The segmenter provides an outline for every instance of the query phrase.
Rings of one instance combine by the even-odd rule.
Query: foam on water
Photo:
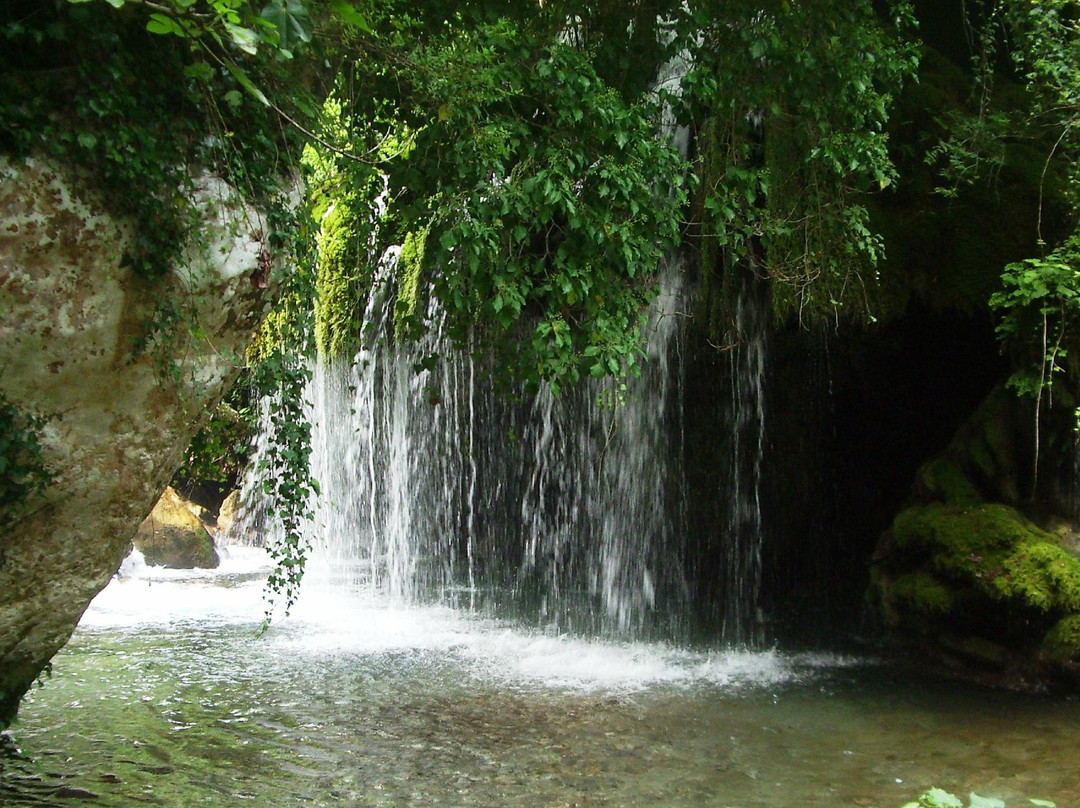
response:
[[[544,631],[443,606],[405,605],[374,594],[360,596],[348,590],[318,587],[306,592],[290,616],[277,619],[263,641],[268,652],[298,657],[377,659],[395,655],[409,660],[408,665],[449,664],[462,676],[506,687],[535,687],[586,692],[637,691],[660,686],[679,687],[713,686],[730,689],[771,687],[804,679],[821,671],[852,664],[856,661],[826,654],[790,655],[771,650],[762,652],[693,650],[662,643],[603,640]],[[270,561],[262,550],[235,547],[217,570],[178,571],[146,566],[134,558],[125,563],[126,577],[115,579],[91,604],[80,625],[86,628],[131,628],[177,624],[216,626],[221,624],[257,627],[264,613],[263,584]]]

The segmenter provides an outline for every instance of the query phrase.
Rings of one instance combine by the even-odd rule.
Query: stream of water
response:
[[[393,605],[388,598],[317,586],[306,592],[297,611],[258,637],[266,562],[260,551],[240,548],[214,573],[182,573],[151,569],[113,583],[94,601],[69,645],[56,658],[52,678],[29,695],[0,752],[0,805],[175,806],[608,806],[723,807],[866,806],[897,808],[931,785],[1003,799],[1010,808],[1030,805],[1028,798],[1052,800],[1060,807],[1080,805],[1080,773],[1073,755],[1080,746],[1080,701],[1013,695],[902,675],[875,660],[853,657],[677,648],[666,644],[577,638],[442,607]]]

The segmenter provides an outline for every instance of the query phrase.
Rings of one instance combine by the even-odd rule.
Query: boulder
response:
[[[112,217],[98,195],[69,168],[43,159],[0,160],[0,396],[21,412],[41,419],[35,438],[50,481],[21,506],[16,518],[0,526],[0,729],[15,715],[20,698],[71,634],[87,605],[115,574],[137,531],[177,468],[192,437],[234,379],[247,343],[269,305],[274,283],[267,283],[270,255],[264,235],[271,230],[260,212],[239,201],[227,184],[214,176],[197,177],[194,210],[204,228],[187,248],[182,263],[164,278],[150,280],[133,271],[136,237],[132,223]],[[152,325],[169,321],[168,312],[181,312],[171,329]]]
[[[222,502],[217,517],[216,524],[218,535],[223,536],[228,536],[237,518],[240,509],[241,493],[238,488],[229,493]]]
[[[142,553],[146,564],[152,566],[162,566],[175,569],[216,568],[220,562],[214,542],[200,513],[205,514],[206,510],[183,499],[169,486],[139,528],[133,540],[134,547]]]
[[[1033,690],[1064,683],[1074,688],[1080,678],[1080,562],[1072,548],[1075,534],[1070,524],[1052,511],[1054,501],[1021,496],[1032,485],[1032,426],[1023,418],[1022,405],[1005,389],[993,392],[969,421],[960,428],[946,450],[919,469],[910,504],[899,513],[879,541],[872,566],[869,599],[887,629],[907,643],[914,643],[923,662],[942,663],[955,673],[992,684]]]

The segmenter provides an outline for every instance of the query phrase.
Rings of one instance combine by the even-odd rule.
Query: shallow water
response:
[[[1003,694],[931,680],[914,681],[870,660],[830,656],[702,652],[651,644],[601,642],[548,635],[438,607],[392,608],[384,602],[314,589],[294,614],[258,637],[264,560],[247,550],[206,576],[145,570],[142,578],[114,581],[94,602],[69,645],[56,657],[52,679],[29,696],[0,758],[0,805],[514,806],[717,807],[871,806],[897,808],[931,785],[1003,799],[1012,808],[1039,797],[1061,807],[1080,805],[1080,705],[1078,701]]]

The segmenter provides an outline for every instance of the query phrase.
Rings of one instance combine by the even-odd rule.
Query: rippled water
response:
[[[872,661],[817,655],[706,653],[650,644],[620,644],[537,634],[501,622],[440,608],[391,609],[386,603],[313,590],[295,614],[256,637],[262,613],[262,560],[247,552],[204,577],[151,571],[150,577],[114,581],[93,604],[44,687],[31,693],[0,755],[0,805],[516,806],[769,806],[873,806],[898,808],[930,785],[1002,798],[1012,808],[1032,797],[1056,801],[1059,808],[1080,805],[1080,702],[1016,696],[900,676]]]

